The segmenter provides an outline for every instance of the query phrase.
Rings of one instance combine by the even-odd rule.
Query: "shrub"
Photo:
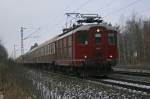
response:
[[[5,62],[6,62],[8,58],[8,54],[4,46],[0,43],[0,63]]]

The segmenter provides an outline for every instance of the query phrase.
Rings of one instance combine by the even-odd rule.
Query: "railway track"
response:
[[[150,73],[141,72],[137,72],[125,71],[115,71],[112,73],[121,74],[132,75],[137,76],[141,76],[148,77],[149,76],[150,78]]]
[[[146,92],[150,93],[150,82],[139,81],[135,80],[131,79],[133,80],[130,79],[129,81],[129,79],[119,78],[111,76],[107,76],[108,77],[104,78],[99,77],[101,78],[95,77],[86,78],[88,79],[86,80],[94,81],[105,84],[110,85],[116,87],[120,87],[134,90],[139,91]]]
[[[150,93],[150,82],[146,81],[148,82],[144,81],[131,79],[127,79],[123,77],[122,78],[114,76],[115,75],[109,74],[113,76],[111,76],[107,75],[109,76],[101,76],[89,77],[85,78],[85,80],[97,82],[95,83],[101,83],[114,86],[119,87],[130,89],[138,91],[146,92]],[[81,79],[81,78],[74,76],[76,75],[66,75],[62,74],[62,73],[60,74],[65,76],[65,77],[67,76],[67,78],[71,77],[71,78],[73,77]],[[127,76],[129,76],[128,74]]]
[[[149,75],[145,75],[141,74],[139,76],[137,72],[136,74],[129,72],[131,73],[125,72],[127,73],[121,72],[113,72],[111,73],[106,76],[91,76],[83,79],[90,81],[93,82],[93,81],[97,83],[101,83],[113,86],[120,87],[121,87],[134,90],[139,91],[147,92],[150,93],[150,77],[147,76]],[[47,70],[48,71],[43,70],[44,74],[49,75],[49,73],[54,73],[55,76],[55,74],[64,75],[64,77],[71,78],[76,78],[81,79],[81,77],[78,77],[74,75],[68,75],[61,72],[51,72]]]
[[[98,78],[100,77],[91,78],[92,80],[100,82],[106,84],[108,84],[121,87],[130,89],[139,91],[150,92],[150,73],[139,72],[123,71],[115,71],[113,72],[109,74],[108,74],[106,78],[100,78],[102,77]]]
[[[134,90],[148,92],[149,94],[150,90],[150,83],[149,85],[141,84],[141,81],[140,83],[138,82],[134,83],[136,82],[130,81],[119,80],[113,79],[102,79],[101,82],[107,84],[111,84],[112,85],[121,87]]]

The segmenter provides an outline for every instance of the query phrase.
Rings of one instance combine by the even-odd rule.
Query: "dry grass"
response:
[[[19,86],[15,83],[14,82],[10,82],[11,86],[6,85],[4,88],[5,88],[3,91],[3,92],[5,99],[27,99],[28,98],[28,94]]]
[[[29,96],[27,92],[20,86],[14,76],[12,71],[12,67],[11,67],[7,65],[3,65],[5,64],[0,63],[0,94],[3,94],[5,99],[28,99],[28,95]]]

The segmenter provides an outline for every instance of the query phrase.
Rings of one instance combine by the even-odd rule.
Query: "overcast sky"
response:
[[[38,36],[38,38],[30,38],[24,41],[25,45],[25,50],[27,51],[30,47],[32,45],[36,42],[41,43],[55,36],[56,35],[60,34],[62,29],[65,25],[66,18],[64,14],[67,12],[91,13],[98,13],[103,17],[104,21],[113,23],[114,24],[119,24],[121,20],[122,21],[129,17],[133,12],[137,12],[140,16],[141,15],[145,17],[149,17],[150,15],[150,0],[0,0],[0,38],[2,42],[7,49],[10,55],[14,54],[13,53],[13,48],[14,44],[17,45],[16,50],[17,48],[17,53],[19,56],[20,52],[20,27],[25,27],[24,33],[24,37],[28,36],[29,34],[35,32],[33,31],[37,31],[31,37]]]

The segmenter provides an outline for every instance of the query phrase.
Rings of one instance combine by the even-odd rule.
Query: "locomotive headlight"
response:
[[[95,30],[98,32],[100,32],[100,29]]]
[[[84,58],[86,59],[87,57],[85,54]]]
[[[112,58],[114,56],[111,55],[108,57]]]

